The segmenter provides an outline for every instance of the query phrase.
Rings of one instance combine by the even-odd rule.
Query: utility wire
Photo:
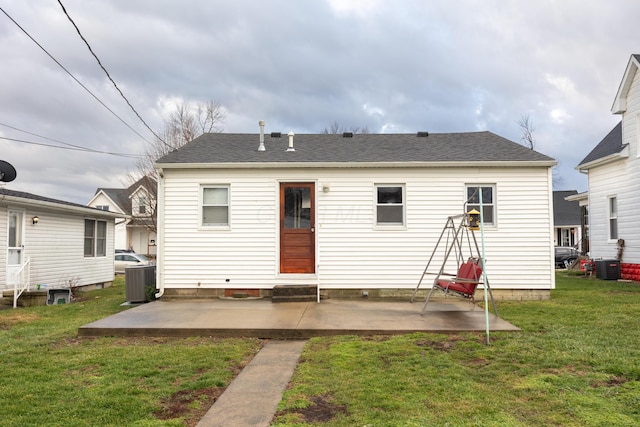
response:
[[[79,36],[85,44],[92,55],[95,58],[99,65],[120,95],[125,101],[130,108],[149,131],[154,135],[156,139],[160,141],[169,148],[172,148],[159,136],[150,127],[136,110],[120,89],[91,47],[72,18],[71,18],[61,0],[58,1],[64,13],[68,19],[74,27]]]
[[[120,117],[101,100],[94,94],[68,70],[40,44],[21,26],[0,6],[0,10],[26,35],[43,51],[61,68],[75,81],[105,108],[131,130],[141,138],[149,144],[153,146],[153,144],[149,141],[142,135],[134,129],[125,121]]]
[[[125,157],[145,157],[140,155],[125,153],[121,153],[107,152],[77,145],[58,140],[41,135],[31,132],[0,122],[0,126],[2,126],[21,132],[34,136],[41,138],[80,150],[97,153],[115,155]],[[50,145],[45,145],[47,146],[61,148],[66,148]],[[17,140],[15,141],[21,142],[25,142],[27,141]],[[2,138],[5,139],[11,139],[9,138]]]
[[[61,149],[76,151],[80,151],[92,153],[114,155],[114,156],[135,158],[143,156],[121,153],[109,152],[97,150],[76,146],[60,146],[25,140],[0,136],[0,139],[28,144]]]

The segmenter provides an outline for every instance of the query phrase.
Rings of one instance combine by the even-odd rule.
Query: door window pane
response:
[[[306,229],[310,228],[311,222],[310,213],[311,215],[311,192],[309,187],[290,187],[284,189],[284,227],[288,229],[294,229],[299,228]]]
[[[17,247],[22,245],[22,240],[21,236],[22,230],[22,213],[10,212],[9,217],[9,231],[8,247]]]

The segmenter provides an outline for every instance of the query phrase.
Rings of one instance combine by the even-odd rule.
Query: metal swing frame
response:
[[[448,217],[444,227],[411,298],[412,303],[415,299],[418,291],[428,274],[435,276],[421,312],[423,316],[431,297],[435,289],[444,292],[445,296],[452,295],[469,300],[475,305],[474,293],[469,294],[449,289],[449,285],[442,285],[443,282],[482,285],[487,288],[495,316],[499,315],[497,310],[485,269],[486,265],[481,256],[480,250],[474,232],[474,228],[470,226],[470,215],[467,213]],[[470,261],[482,268],[482,272],[479,277],[472,279],[465,277],[458,277],[458,271],[454,274],[445,271],[447,263],[453,254],[457,267],[464,263]],[[429,269],[441,244],[445,249],[444,258],[438,272],[430,272]],[[465,258],[465,245],[468,246],[469,256]]]

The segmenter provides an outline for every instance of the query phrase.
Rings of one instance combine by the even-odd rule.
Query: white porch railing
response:
[[[25,290],[29,291],[30,285],[30,259],[28,256],[25,261],[19,270],[15,273],[14,284],[14,295],[13,308],[17,308],[17,302],[19,297]]]

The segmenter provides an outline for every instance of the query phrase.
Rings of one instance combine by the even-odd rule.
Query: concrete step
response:
[[[317,300],[317,285],[276,285],[272,290],[272,302],[276,303],[283,302],[312,302]]]

